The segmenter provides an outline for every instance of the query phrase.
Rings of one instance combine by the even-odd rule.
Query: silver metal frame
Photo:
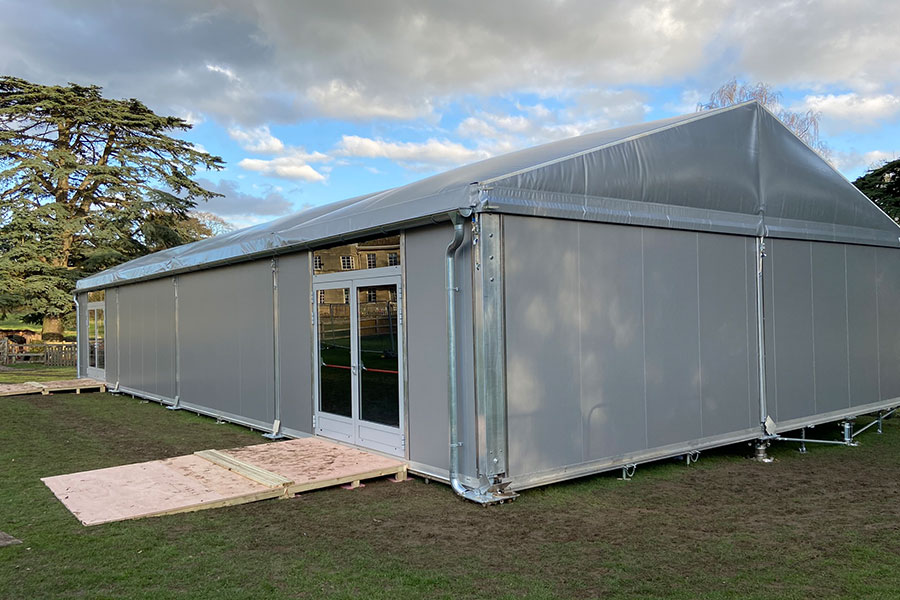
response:
[[[281,430],[281,384],[280,361],[280,351],[279,330],[280,326],[279,309],[279,297],[278,278],[279,274],[278,261],[278,257],[272,257],[272,266],[273,316],[273,346],[274,408],[273,412],[274,416],[271,432],[263,435],[269,439],[279,439],[283,437]]]
[[[491,484],[500,483],[508,472],[507,457],[507,421],[505,343],[502,224],[500,215],[480,212],[473,222],[473,323],[475,350],[477,427],[476,432],[478,475]]]
[[[82,343],[81,326],[82,311],[77,292],[73,297],[76,309],[76,378],[82,378],[82,372],[81,347]]]
[[[332,438],[339,437],[340,441],[395,456],[407,457],[408,422],[404,399],[406,395],[406,381],[405,358],[406,350],[403,282],[399,265],[374,269],[365,269],[313,276],[312,297],[312,330],[313,350],[312,354],[313,392],[313,430],[315,435]],[[353,363],[358,359],[358,289],[374,285],[395,285],[397,289],[398,363],[398,390],[399,426],[395,428],[363,420],[359,414],[360,404],[358,380],[361,376],[358,365]],[[321,363],[318,339],[318,311],[315,297],[318,291],[328,289],[350,289],[350,330],[351,352],[352,410],[349,418],[324,412],[320,408],[320,382],[319,367]],[[399,444],[394,448],[368,440],[364,440],[360,434],[360,426],[399,437]],[[329,433],[323,427],[323,418],[329,422],[351,428],[349,434],[338,430]]]
[[[180,371],[181,367],[180,354],[179,314],[178,276],[174,276],[173,281],[174,307],[174,330],[175,352],[175,394],[174,403],[170,406],[166,408],[173,410],[177,410],[181,408],[180,396],[181,394],[181,384]]]
[[[106,332],[106,294],[104,294],[104,300],[91,302],[86,303],[88,325],[87,340],[87,362],[85,370],[87,377],[101,381],[106,381],[105,367],[106,361],[106,346],[105,342]],[[90,344],[90,311],[103,310],[103,336],[104,342],[103,346],[104,358],[104,368],[94,367],[90,367],[90,352],[89,348]],[[97,349],[95,346],[95,358],[97,355]],[[96,325],[96,315],[95,317],[95,327]]]

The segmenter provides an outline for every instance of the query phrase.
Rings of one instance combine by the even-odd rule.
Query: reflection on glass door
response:
[[[397,401],[400,374],[397,341],[397,286],[392,284],[357,288],[357,296],[359,316],[358,338],[360,375],[359,380],[360,419],[393,427],[400,427],[400,406]]]
[[[104,312],[103,303],[89,303],[88,308],[87,349],[87,373],[89,377],[101,379],[105,377],[104,371],[105,367],[105,335]]]
[[[350,288],[337,288],[320,291],[318,309],[319,377],[320,387],[320,411],[349,418],[352,414],[351,316],[350,305],[342,301],[349,296]]]
[[[392,427],[399,427],[399,404],[398,400],[399,386],[398,329],[396,299],[397,285],[381,285],[357,288],[358,312],[358,325],[360,417],[363,420]]]

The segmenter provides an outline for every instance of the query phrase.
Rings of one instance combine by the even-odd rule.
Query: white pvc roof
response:
[[[78,281],[77,290],[95,289],[279,253],[445,219],[448,212],[463,209],[760,236],[845,242],[900,247],[900,227],[757,102],[751,102],[719,110],[685,115],[566,139],[477,162],[400,187],[301,211],[263,224],[148,255]]]

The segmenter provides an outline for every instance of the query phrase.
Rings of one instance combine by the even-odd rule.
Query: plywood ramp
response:
[[[73,392],[80,394],[82,390],[94,389],[102,392],[106,392],[106,383],[95,380],[86,378],[80,379],[62,380],[42,382],[29,382],[14,384],[0,384],[0,396],[8,396],[34,394],[39,393],[45,395],[56,392]]]
[[[85,525],[94,525],[108,522],[221,507],[279,497],[289,497],[301,492],[348,483],[355,486],[363,480],[389,475],[405,479],[407,466],[405,462],[317,438],[304,438],[224,450],[208,450],[174,458],[44,478],[44,482],[64,505]]]

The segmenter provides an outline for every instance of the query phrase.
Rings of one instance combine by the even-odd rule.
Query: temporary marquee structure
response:
[[[741,441],[764,442],[808,426],[896,408],[900,399],[900,228],[761,105],[748,103],[566,139],[468,165],[408,185],[307,210],[264,224],[145,256],[78,282],[80,375],[100,378],[115,389],[282,435],[320,435],[405,458],[413,472],[450,482],[459,494],[482,503],[506,499],[511,491]]]

